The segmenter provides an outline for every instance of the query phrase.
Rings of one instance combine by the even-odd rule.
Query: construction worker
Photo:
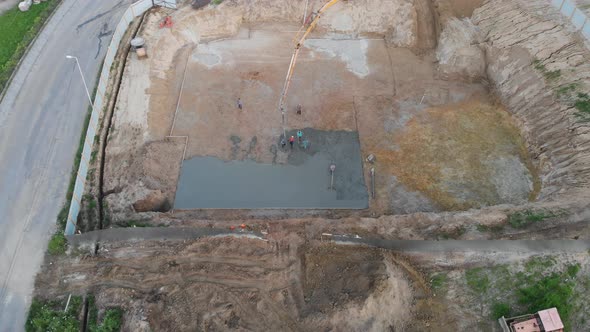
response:
[[[303,134],[301,130],[297,131],[297,133],[298,141],[301,145],[302,139]]]
[[[303,149],[307,149],[309,145],[309,141],[306,139],[304,139],[302,144],[303,148]]]
[[[290,142],[291,149],[293,149],[295,139],[294,136],[291,136],[289,139],[289,144]]]
[[[243,108],[243,106],[240,98],[238,98],[237,103],[237,105],[238,109],[242,110]]]

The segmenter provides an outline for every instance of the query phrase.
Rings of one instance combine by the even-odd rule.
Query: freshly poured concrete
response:
[[[286,149],[279,152],[288,154],[287,164],[264,164],[249,160],[228,162],[212,157],[196,157],[184,162],[176,194],[175,209],[217,208],[222,209],[275,208],[330,209],[362,209],[368,207],[368,196],[362,172],[362,164],[357,134],[343,131],[331,132],[304,129],[305,136],[311,143],[309,149],[305,150],[297,146],[291,150],[288,145]],[[329,190],[331,178],[329,168],[332,163],[336,165],[333,190]]]

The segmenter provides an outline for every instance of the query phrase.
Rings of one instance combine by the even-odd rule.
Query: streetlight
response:
[[[68,55],[66,55],[66,58],[69,59],[74,59],[76,62],[80,74],[82,78],[83,83],[86,91],[87,96],[91,106],[93,106],[93,104],[84,76],[82,72],[78,58],[74,56]]]

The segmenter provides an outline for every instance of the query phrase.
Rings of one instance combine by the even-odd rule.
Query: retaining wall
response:
[[[70,205],[65,231],[65,235],[71,235],[75,233],[78,216],[80,211],[82,198],[84,191],[87,175],[90,165],[91,156],[94,140],[98,130],[100,113],[108,101],[105,96],[109,80],[110,70],[112,65],[120,43],[130,23],[137,17],[141,15],[153,6],[158,6],[175,9],[176,7],[176,0],[141,0],[131,4],[122,17],[114,32],[105,57],[95,97],[94,98],[92,111],[88,127],[86,134],[80,164],[77,173],[73,194]]]
[[[573,0],[550,0],[552,6],[560,10],[560,11],[574,26],[578,30],[590,41],[590,18],[580,9],[576,5]]]

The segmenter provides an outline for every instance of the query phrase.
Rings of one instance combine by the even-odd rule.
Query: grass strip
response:
[[[20,60],[26,52],[27,48],[35,38],[43,26],[46,21],[57,7],[62,0],[52,0],[31,6],[29,10],[25,12],[21,12],[16,6],[0,15],[0,55],[0,92],[4,89],[17,66]]]

